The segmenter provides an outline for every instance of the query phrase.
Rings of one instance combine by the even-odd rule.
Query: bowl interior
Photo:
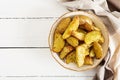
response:
[[[65,68],[72,70],[79,71],[81,71],[91,69],[97,66],[102,60],[106,55],[107,53],[109,43],[109,39],[108,32],[105,26],[99,18],[93,14],[88,13],[81,11],[76,11],[78,12],[73,12],[67,13],[60,17],[53,25],[50,32],[49,37],[49,45],[50,49],[52,49],[53,39],[54,32],[57,26],[57,25],[62,18],[75,16],[76,15],[83,15],[87,16],[91,18],[96,27],[100,28],[103,36],[105,40],[106,41],[102,44],[103,52],[104,53],[102,58],[100,59],[94,59],[94,64],[92,65],[83,65],[82,67],[78,68],[76,64],[73,63],[67,64],[62,60],[59,58],[58,54],[57,54],[51,50],[52,55],[57,62]]]

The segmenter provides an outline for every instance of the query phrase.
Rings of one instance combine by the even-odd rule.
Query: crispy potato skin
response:
[[[66,58],[66,62],[67,64],[71,63],[75,63],[76,61],[76,52],[75,51],[71,52],[70,54],[68,54]]]
[[[77,66],[79,67],[83,66],[84,62],[84,61],[86,54],[85,55],[87,46],[86,44],[83,44],[79,46],[76,48],[76,58]]]
[[[88,32],[85,37],[85,43],[87,44],[91,44],[93,42],[98,41],[101,37],[101,32],[97,31],[90,31],[92,32]]]
[[[52,49],[54,52],[58,52],[57,53],[61,51],[63,48],[65,44],[65,41],[63,39],[61,34],[57,32],[55,32],[54,34],[54,38],[53,42],[54,40]]]
[[[94,42],[93,45],[94,50],[96,58],[98,59],[102,58],[103,54],[103,50],[101,45],[97,42]]]
[[[90,56],[86,56],[84,60],[84,64],[87,65],[92,65],[93,64],[93,60]]]
[[[80,17],[80,25],[82,25],[86,23],[91,24],[92,26],[92,21],[89,17],[82,15],[78,16]]]
[[[68,39],[66,38],[70,37],[71,34],[73,30],[77,30],[79,26],[79,16],[74,16],[73,20],[72,20],[67,28],[63,34],[62,38],[63,36],[63,39]]]
[[[56,29],[56,31],[62,33],[60,34],[64,33],[64,32],[68,26],[71,21],[71,18],[69,17],[62,19],[58,25]]]
[[[70,37],[66,39],[67,42],[74,47],[77,47],[79,44],[79,40],[73,37]]]
[[[83,41],[85,37],[85,33],[76,31],[72,31],[72,36],[73,36],[78,39],[82,41]]]
[[[71,46],[65,46],[61,52],[60,53],[60,58],[63,59],[67,56],[65,55],[68,55],[74,48]]]

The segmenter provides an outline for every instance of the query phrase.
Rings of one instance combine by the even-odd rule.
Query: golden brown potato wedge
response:
[[[93,63],[93,58],[89,57],[91,56],[86,56],[84,60],[84,64],[87,65],[92,65]]]
[[[75,51],[71,52],[71,53],[67,55],[66,60],[66,62],[67,64],[76,62],[76,52]]]
[[[85,30],[85,29],[84,25],[79,25],[79,26],[78,30],[79,28],[84,30]]]
[[[62,19],[58,25],[56,29],[56,31],[61,32],[59,33],[64,33],[64,32],[68,26],[71,21],[71,18],[69,17]]]
[[[71,21],[69,25],[63,34],[62,38],[63,36],[63,39],[68,39],[66,38],[70,37],[71,34],[73,30],[77,30],[79,26],[79,16],[74,16],[72,21]]]
[[[85,36],[85,40],[84,40],[86,44],[90,44],[95,41],[98,41],[101,37],[101,32],[97,31],[90,31],[92,32],[88,32]]]
[[[102,35],[100,39],[98,42],[101,44],[105,43],[104,42],[104,37]]]
[[[92,26],[92,21],[89,17],[82,15],[78,16],[80,17],[80,25],[82,25],[86,23],[91,24]]]
[[[95,54],[93,48],[90,50],[90,52],[89,56],[91,57],[95,57]]]
[[[60,53],[60,58],[63,59],[67,56],[66,55],[70,53],[74,48],[71,46],[65,46],[61,52]]]
[[[79,46],[76,48],[76,60],[78,67],[79,67],[83,66],[85,57],[86,56],[85,52],[86,52],[87,45],[85,44],[83,44]]]
[[[94,26],[88,23],[85,23],[84,26],[87,31],[91,31],[94,30]]]
[[[74,47],[77,47],[79,44],[79,40],[73,37],[70,37],[66,39],[67,42]]]
[[[65,41],[63,39],[61,34],[57,32],[55,32],[54,35],[54,37],[52,49],[53,51],[58,53],[59,52],[62,50],[65,44]]]
[[[82,41],[83,41],[85,37],[85,33],[76,31],[72,31],[72,36],[73,36],[78,39]]]
[[[89,55],[90,51],[89,53],[89,48],[87,48],[85,52],[85,56],[88,55]]]
[[[93,43],[93,47],[95,54],[96,58],[98,59],[102,58],[103,54],[103,50],[101,45],[97,42],[95,42]]]
[[[77,31],[85,34],[88,33],[86,31],[80,28],[79,27]]]

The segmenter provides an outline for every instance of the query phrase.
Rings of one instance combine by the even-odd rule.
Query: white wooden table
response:
[[[92,79],[95,74],[95,69],[93,70],[82,72],[78,72],[72,71],[65,69],[58,64],[52,57],[48,46],[48,36],[50,29],[52,25],[58,17],[68,11],[55,0],[0,0],[0,80],[92,80]]]

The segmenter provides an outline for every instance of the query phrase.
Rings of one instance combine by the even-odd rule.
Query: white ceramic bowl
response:
[[[54,23],[51,29],[48,40],[49,45],[51,52],[51,53],[53,57],[59,64],[65,68],[76,71],[81,71],[91,69],[96,67],[102,60],[106,55],[108,50],[109,41],[109,37],[108,32],[104,24],[103,23],[96,15],[81,11],[78,11],[74,12],[70,12],[63,15]],[[100,28],[104,38],[105,38],[105,42],[102,44],[103,52],[104,53],[102,58],[100,59],[94,59],[94,64],[92,65],[83,65],[83,66],[79,68],[78,66],[77,68],[77,65],[73,63],[67,64],[62,60],[59,58],[58,54],[52,51],[53,38],[54,32],[59,22],[62,18],[75,16],[76,15],[83,15],[87,16],[91,18],[96,27]]]

